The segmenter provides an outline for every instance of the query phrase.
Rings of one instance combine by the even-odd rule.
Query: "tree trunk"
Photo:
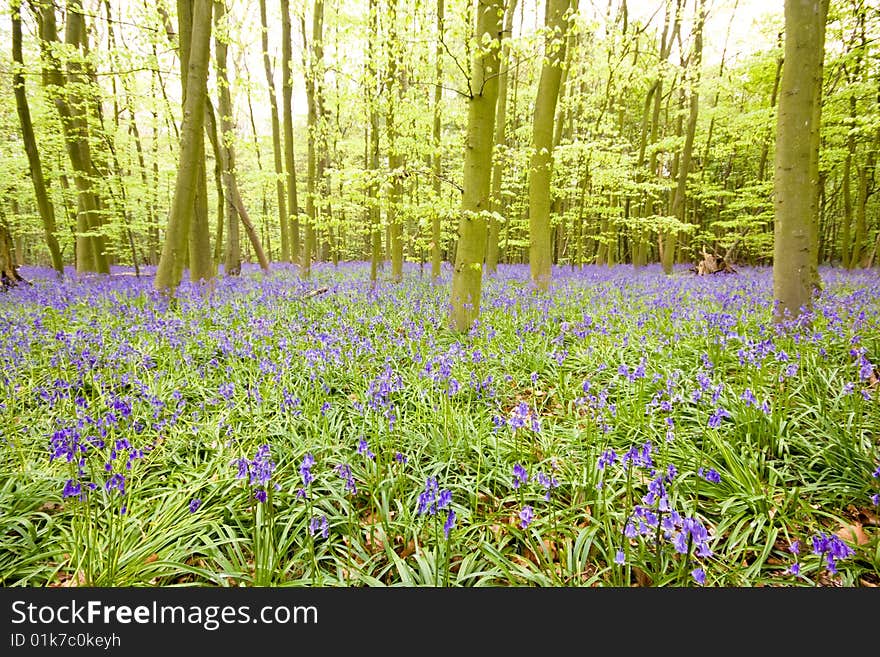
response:
[[[11,8],[12,14],[12,51],[14,64],[13,75],[13,86],[23,143],[28,159],[31,177],[34,188],[37,205],[42,222],[47,246],[49,250],[53,267],[61,278],[65,272],[60,247],[55,234],[56,228],[54,207],[49,197],[36,140],[27,99],[23,71],[24,66],[22,49],[21,0],[13,0]]]
[[[204,167],[204,145],[203,134],[207,88],[208,63],[210,50],[212,4],[214,0],[194,0],[191,38],[187,40],[191,46],[187,59],[185,92],[178,167],[174,193],[161,255],[154,282],[155,289],[172,293],[180,283],[187,259],[187,245],[190,232],[190,222],[197,196],[199,163]],[[185,41],[181,32],[181,44]]]
[[[431,275],[434,282],[440,277],[442,260],[441,242],[442,238],[441,208],[442,180],[442,150],[441,137],[442,119],[441,108],[443,75],[442,42],[444,35],[444,0],[438,0],[436,5],[438,38],[435,48],[435,85],[433,99],[433,141],[434,153],[432,158],[433,178],[433,188],[436,206],[433,211],[432,220],[431,258],[432,262]],[[516,0],[511,0],[511,4],[515,4]]]
[[[290,252],[290,262],[296,262],[300,253],[299,209],[297,197],[292,110],[292,41],[289,0],[281,0],[282,26],[282,73],[283,133],[285,163],[287,174],[287,190],[290,236],[289,240]]]
[[[282,155],[281,132],[274,77],[268,50],[268,28],[266,0],[259,0],[259,8],[261,20],[261,40],[264,69],[268,88],[273,146],[273,154],[278,218],[280,230],[281,248],[281,261],[290,262],[290,231],[285,194],[284,165]],[[286,61],[283,66],[289,66]]]
[[[486,212],[489,207],[495,107],[498,91],[499,53],[503,7],[500,0],[478,0],[476,4],[476,41],[478,45],[473,53],[469,83],[468,119],[465,146],[462,201],[451,293],[450,321],[452,329],[458,332],[467,332],[479,315],[482,280],[482,267],[485,256],[487,235]]]
[[[567,37],[567,13],[570,0],[547,0],[546,30],[544,58],[535,103],[532,144],[533,150],[530,167],[529,184],[529,258],[532,281],[540,291],[547,291],[551,280],[552,254],[550,219],[553,139],[555,113],[562,75],[562,64],[564,60]]]
[[[684,143],[679,161],[678,178],[671,206],[671,214],[677,218],[681,224],[687,223],[686,216],[686,205],[687,181],[691,166],[693,147],[695,136],[699,105],[698,96],[698,88],[700,80],[700,69],[702,61],[702,32],[705,15],[704,0],[700,0],[694,35],[693,61],[688,65],[693,72],[691,80],[692,84],[690,92],[689,115]],[[677,245],[677,235],[679,227],[668,231],[665,241],[662,262],[663,272],[668,275],[672,273]]]
[[[489,217],[488,239],[486,259],[487,273],[496,273],[499,256],[500,222],[499,215],[503,216],[504,208],[502,201],[502,186],[504,170],[504,164],[500,150],[506,144],[507,100],[509,84],[509,66],[510,50],[509,41],[505,40],[501,50],[499,85],[494,131],[494,151],[491,186],[491,213]],[[510,0],[505,13],[504,34],[509,40],[513,30],[513,22],[518,0]]]
[[[818,221],[818,138],[820,114],[815,104],[820,100],[825,27],[829,0],[785,0],[785,50],[779,97],[776,140],[774,260],[773,265],[774,293],[774,321],[781,322],[799,317],[812,309],[814,238]]]

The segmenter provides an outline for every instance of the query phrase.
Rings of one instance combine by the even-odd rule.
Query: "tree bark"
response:
[[[21,0],[12,0],[12,50],[14,66],[13,71],[13,86],[23,143],[28,159],[31,177],[34,188],[37,205],[42,222],[47,246],[49,250],[53,267],[61,278],[65,272],[60,247],[55,233],[56,225],[54,207],[49,197],[33,127],[26,91],[23,70],[24,66],[22,48]]]
[[[505,39],[500,56],[500,67],[499,86],[494,129],[494,151],[491,184],[491,213],[488,220],[488,239],[486,259],[487,273],[496,273],[499,259],[500,247],[500,230],[501,226],[498,216],[504,212],[502,200],[502,186],[504,171],[504,162],[499,152],[500,148],[506,145],[507,101],[509,82],[509,68],[510,50],[509,41]],[[504,35],[509,39],[513,29],[513,22],[518,0],[509,0],[504,19]]]
[[[261,20],[261,40],[264,70],[268,88],[273,146],[273,159],[275,174],[276,197],[281,245],[281,261],[290,262],[290,232],[285,193],[284,164],[282,156],[282,142],[278,108],[275,86],[274,75],[268,51],[268,26],[266,0],[259,0],[259,8]]]
[[[174,193],[161,255],[154,282],[155,289],[173,293],[180,283],[187,260],[191,218],[197,195],[199,163],[204,167],[204,147],[203,132],[206,108],[208,65],[212,23],[211,17],[213,0],[194,0],[193,6],[191,39],[187,39],[191,47],[187,55],[187,73],[178,166]],[[181,44],[185,41],[181,33]]]
[[[570,0],[548,0],[547,7],[544,59],[535,102],[532,143],[533,151],[531,159],[529,181],[529,258],[532,281],[540,291],[547,291],[551,281],[552,253],[550,218],[553,140],[555,111],[562,77],[562,64],[565,58],[567,35],[567,13]]]
[[[687,179],[690,172],[699,106],[699,97],[698,88],[700,81],[700,70],[702,62],[702,34],[705,15],[704,0],[700,0],[694,35],[693,61],[688,64],[692,71],[689,105],[689,114],[684,143],[679,161],[678,178],[671,206],[671,214],[677,218],[681,224],[686,224],[686,212]],[[664,273],[668,275],[672,273],[677,245],[678,227],[669,231],[666,236],[662,260],[662,266]]]
[[[463,185],[461,212],[451,290],[450,325],[455,332],[467,332],[479,315],[482,281],[482,269],[485,256],[487,235],[486,212],[489,208],[495,108],[498,93],[499,47],[501,38],[503,6],[500,0],[478,0],[476,4],[476,44],[485,44],[484,39],[492,41],[489,46],[478,45],[473,52],[469,82],[468,119],[465,146]]]
[[[818,221],[818,137],[821,115],[817,105],[821,95],[825,26],[829,0],[785,0],[785,48],[778,107],[774,184],[775,198],[774,258],[773,267],[774,291],[774,319],[777,323],[798,318],[812,309],[814,243]]]
[[[290,248],[290,262],[294,262],[298,259],[300,252],[299,209],[298,205],[294,149],[294,139],[292,115],[292,39],[289,0],[281,0],[282,26],[282,77],[283,133],[285,164],[287,175],[287,191],[290,237],[288,241]]]

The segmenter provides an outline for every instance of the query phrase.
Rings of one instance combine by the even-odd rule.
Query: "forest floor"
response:
[[[112,276],[54,279],[50,270],[24,267],[20,273],[31,282],[0,295],[0,584],[7,586],[323,585],[328,586],[880,586],[880,271],[821,270],[824,284],[809,325],[776,328],[771,319],[772,271],[739,266],[735,274],[704,276],[628,267],[557,268],[549,295],[534,293],[525,266],[504,266],[485,280],[480,320],[466,336],[447,330],[449,271],[432,283],[428,267],[407,266],[403,283],[370,285],[368,264],[315,265],[307,282],[291,266],[275,265],[268,275],[247,265],[241,277],[219,277],[211,290],[184,283],[173,302],[152,290],[152,277],[117,268]]]

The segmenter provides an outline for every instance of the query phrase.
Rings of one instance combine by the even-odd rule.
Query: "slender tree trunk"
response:
[[[436,281],[440,276],[441,272],[442,256],[441,244],[442,238],[441,208],[442,180],[442,146],[441,142],[442,116],[443,51],[442,41],[444,36],[444,0],[438,0],[436,5],[438,38],[435,48],[435,83],[433,99],[433,141],[434,153],[432,158],[433,178],[433,188],[436,206],[433,211],[432,222],[431,256],[432,264],[431,272],[432,280]],[[517,0],[511,0],[512,5]]]
[[[386,107],[386,132],[388,136],[388,164],[392,178],[387,209],[387,234],[388,250],[391,256],[391,281],[401,282],[403,274],[403,229],[402,214],[403,190],[402,183],[404,160],[398,137],[399,128],[397,122],[397,106],[401,103],[403,85],[402,80],[403,72],[399,67],[401,44],[398,35],[398,0],[390,0],[388,7],[388,38],[386,39],[387,59],[385,93],[390,97]]]
[[[28,159],[31,177],[34,188],[37,205],[42,222],[46,243],[49,250],[53,267],[61,278],[64,273],[64,266],[60,248],[56,235],[56,227],[54,207],[49,197],[33,127],[26,92],[23,70],[24,66],[22,49],[21,0],[12,0],[12,50],[14,66],[13,73],[13,86],[23,143]]]
[[[818,138],[820,113],[816,105],[821,93],[825,26],[829,0],[785,0],[785,50],[779,97],[776,139],[774,260],[773,265],[774,291],[774,321],[779,322],[798,317],[804,312],[812,310],[814,243],[813,239],[818,221]]]
[[[216,74],[219,104],[218,165],[221,172],[222,185],[227,194],[219,193],[218,199],[221,203],[225,197],[226,205],[227,231],[224,254],[224,273],[228,276],[238,276],[241,271],[241,249],[237,210],[232,201],[231,189],[235,183],[234,176],[235,161],[233,113],[227,65],[227,34],[225,0],[214,0],[214,19],[215,23],[214,38]]]
[[[312,30],[310,47],[306,42],[305,22],[303,17],[302,32],[304,58],[309,52],[306,67],[306,91],[308,107],[307,164],[307,175],[306,222],[304,233],[301,273],[304,278],[310,278],[311,264],[316,248],[315,232],[318,221],[318,209],[316,204],[319,182],[323,175],[324,156],[321,147],[324,142],[322,133],[325,128],[322,114],[323,74],[323,24],[324,4],[323,0],[314,0],[312,15]]]
[[[677,218],[681,224],[687,223],[686,210],[687,179],[690,171],[699,105],[698,96],[702,59],[702,34],[705,15],[704,0],[700,0],[694,35],[693,59],[689,67],[693,71],[691,79],[692,84],[690,92],[689,113],[684,145],[682,149],[679,163],[678,178],[671,206],[671,214]],[[677,245],[678,229],[668,230],[665,241],[662,263],[663,270],[667,275],[672,273]]]
[[[292,113],[292,90],[293,86],[292,73],[292,39],[289,0],[281,0],[282,28],[282,89],[283,133],[285,164],[287,175],[287,192],[290,236],[289,240],[290,250],[290,262],[296,262],[300,255],[299,207],[297,197],[297,189],[294,150],[294,139]]]
[[[259,8],[261,20],[261,40],[264,69],[268,88],[273,146],[273,158],[275,174],[276,197],[281,245],[281,260],[285,262],[291,262],[290,245],[290,226],[285,195],[284,162],[282,158],[282,141],[274,75],[268,51],[268,26],[266,0],[259,0]],[[289,62],[285,61],[282,66],[289,67]]]
[[[487,229],[485,213],[489,208],[495,108],[498,91],[499,49],[501,37],[503,6],[499,0],[476,0],[476,44],[485,44],[476,47],[473,53],[469,83],[468,119],[465,146],[462,202],[451,290],[450,321],[452,329],[458,332],[467,332],[479,315],[482,283],[482,269],[486,251]]]
[[[370,278],[372,286],[376,285],[382,261],[382,244],[381,213],[379,205],[379,154],[380,142],[378,102],[377,98],[379,82],[378,61],[378,0],[369,0],[367,63],[366,103],[369,116],[369,139],[366,145],[368,173],[367,197],[369,224],[371,268]]]
[[[535,104],[532,145],[534,150],[531,160],[529,179],[529,223],[530,235],[529,258],[532,281],[540,291],[547,291],[551,280],[552,254],[550,219],[553,139],[555,111],[560,88],[567,36],[567,13],[570,0],[548,0],[547,7],[544,61],[539,82]]]
[[[99,213],[100,206],[94,187],[95,170],[92,160],[89,134],[87,102],[83,95],[88,81],[83,72],[82,60],[84,51],[85,23],[81,3],[77,0],[69,0],[67,11],[67,23],[65,31],[65,43],[73,52],[67,62],[67,81],[52,45],[59,42],[55,20],[55,10],[52,4],[43,5],[40,18],[41,44],[46,61],[44,65],[44,79],[59,115],[64,133],[66,149],[74,172],[74,181],[77,192],[76,269],[78,273],[88,272],[109,273],[109,267]]]
[[[501,148],[506,145],[507,101],[510,74],[509,69],[510,50],[509,39],[513,30],[513,22],[518,0],[509,0],[506,11],[503,30],[506,38],[501,50],[499,85],[494,131],[494,149],[491,188],[491,213],[488,220],[489,227],[486,260],[487,273],[496,273],[499,257],[500,223],[499,218],[505,211],[502,199],[502,187],[504,171],[504,162]]]
[[[172,293],[180,283],[187,259],[190,222],[197,196],[199,163],[204,167],[204,147],[203,132],[206,108],[208,65],[210,47],[213,0],[194,0],[190,38],[186,39],[191,46],[187,53],[187,78],[185,89],[178,168],[174,194],[162,251],[154,282],[155,289]],[[181,45],[184,41],[184,32],[181,30]]]

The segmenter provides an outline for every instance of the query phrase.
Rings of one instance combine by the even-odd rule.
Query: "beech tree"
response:
[[[829,0],[785,0],[785,51],[780,83],[777,124],[774,187],[775,193],[775,218],[773,260],[774,299],[775,303],[774,318],[778,322],[797,318],[812,309],[812,295],[817,286],[819,170],[819,144],[825,28]]]
[[[529,217],[530,237],[529,258],[532,280],[539,290],[547,291],[550,283],[552,262],[550,213],[551,197],[552,156],[555,112],[559,93],[566,47],[569,0],[548,0],[546,7],[546,30],[543,63],[535,101],[531,161],[529,175]]]
[[[477,0],[471,72],[468,81],[468,114],[464,161],[463,186],[456,254],[451,287],[450,318],[452,329],[461,332],[468,331],[479,314],[482,286],[483,264],[486,252],[487,230],[487,214],[490,208],[490,192],[494,121],[498,87],[499,56],[502,34],[503,6],[499,0]]]
[[[188,245],[198,188],[200,167],[204,167],[204,142],[203,133],[207,92],[207,83],[212,25],[212,10],[213,0],[192,0],[192,12],[189,22],[184,17],[180,23],[181,59],[186,62],[186,82],[184,86],[183,116],[180,131],[180,144],[175,188],[166,230],[166,234],[154,282],[155,289],[162,291],[174,291],[180,283],[191,250]],[[194,273],[191,269],[191,277],[206,273],[198,267]]]

